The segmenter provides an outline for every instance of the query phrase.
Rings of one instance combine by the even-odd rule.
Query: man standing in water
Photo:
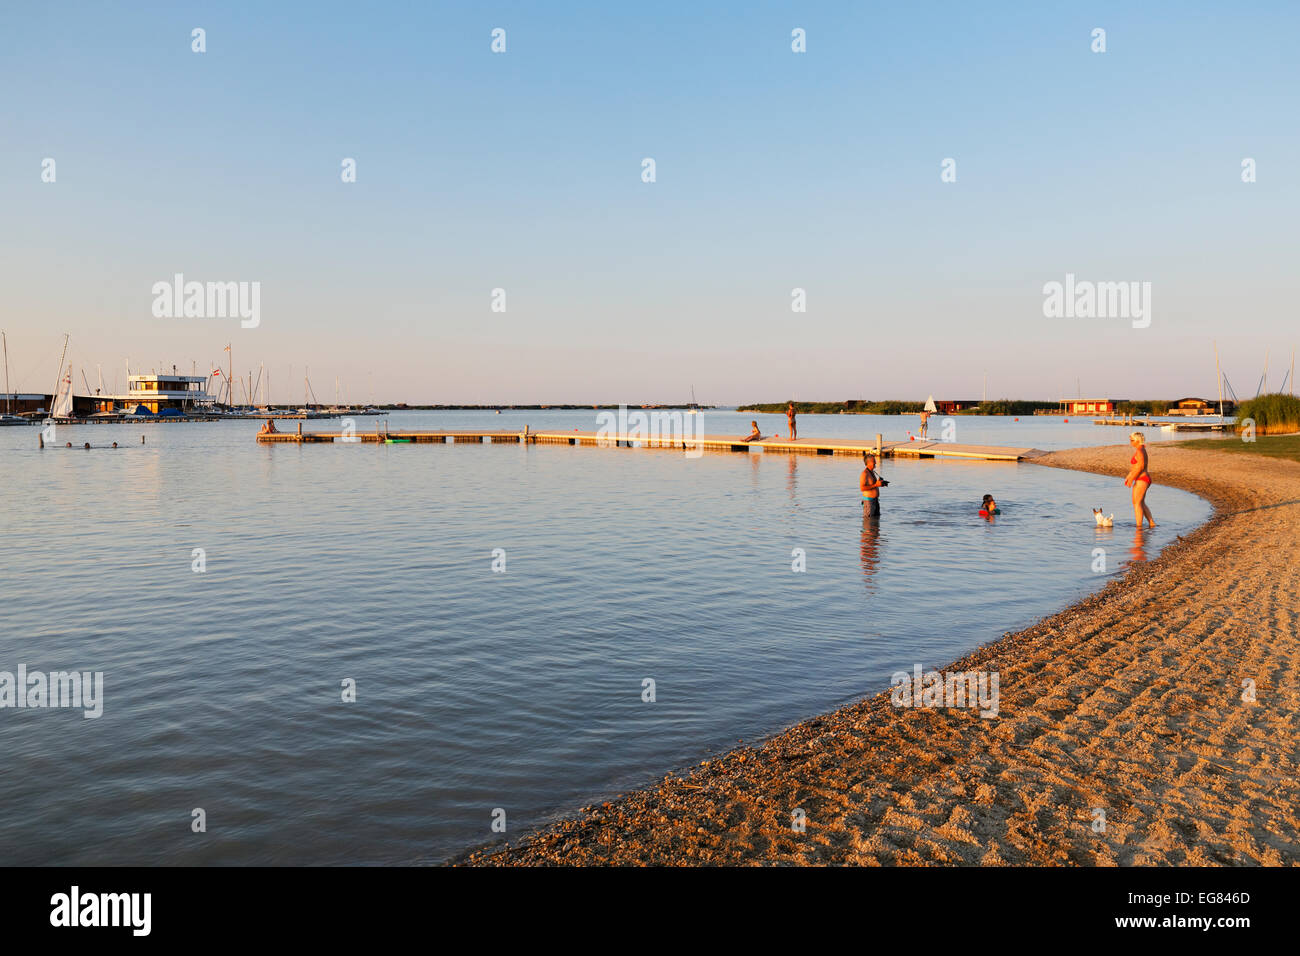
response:
[[[878,518],[880,514],[879,497],[879,489],[889,484],[875,474],[876,459],[874,455],[868,453],[864,458],[864,469],[860,478],[860,487],[863,497],[863,505],[868,517]]]

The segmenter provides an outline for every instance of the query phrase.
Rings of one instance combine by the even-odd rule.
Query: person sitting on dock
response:
[[[274,424],[274,420],[268,417],[258,434],[277,434],[278,432]]]
[[[743,439],[742,440],[747,443],[763,439],[762,438],[759,427],[756,421],[751,421],[751,425],[752,429],[750,435]]]

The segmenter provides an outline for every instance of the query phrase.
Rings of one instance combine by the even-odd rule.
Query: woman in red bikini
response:
[[[1144,516],[1149,523],[1149,527],[1154,528],[1155,524],[1151,511],[1145,503],[1145,496],[1151,485],[1151,478],[1147,470],[1148,458],[1142,433],[1136,431],[1130,435],[1130,443],[1136,450],[1130,462],[1131,468],[1125,479],[1125,485],[1133,487],[1132,498],[1137,526],[1141,530]]]

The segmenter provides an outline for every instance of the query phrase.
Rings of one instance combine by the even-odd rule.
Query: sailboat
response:
[[[701,411],[696,401],[694,386],[692,384],[691,389],[691,400],[686,409],[686,414],[699,414]]]
[[[68,421],[73,419],[73,401],[71,368],[59,384],[58,392],[54,397],[50,418],[56,421]]]
[[[937,413],[938,409],[931,394],[924,405],[924,410],[931,413]]]
[[[10,392],[7,349],[7,336],[0,330],[0,339],[3,343],[3,347],[5,370],[5,397],[6,401],[5,412],[0,415],[0,426],[7,425],[24,425],[29,424],[28,420],[12,414],[12,396]]]

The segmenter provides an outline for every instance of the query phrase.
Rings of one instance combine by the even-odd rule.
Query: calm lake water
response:
[[[434,862],[493,839],[492,811],[505,809],[509,840],[559,815],[886,687],[892,671],[936,667],[1095,590],[1129,561],[1148,558],[1210,514],[1203,500],[1156,484],[1148,499],[1161,526],[1136,545],[1128,492],[1119,480],[1020,464],[886,460],[882,521],[864,524],[854,458],[717,453],[686,460],[679,452],[554,446],[256,445],[256,422],[62,427],[58,439],[98,447],[36,450],[37,428],[0,428],[0,477],[5,493],[0,551],[0,671],[103,671],[104,713],[96,720],[69,709],[0,709],[0,859],[12,864],[317,864]],[[1125,442],[1127,430],[1049,420],[956,418],[958,442],[1054,448]],[[390,427],[595,428],[594,412],[408,413],[390,416]],[[801,416],[804,436],[901,437],[915,417]],[[705,432],[745,434],[751,415],[709,411]],[[975,514],[983,492],[994,493],[1004,512],[991,524]],[[1115,530],[1096,530],[1092,507],[1116,513]],[[1092,572],[1095,547],[1107,550],[1107,573]],[[207,833],[191,832],[193,809],[205,810]],[[642,702],[643,679],[655,680],[656,702]],[[355,680],[356,702],[342,701],[342,681]],[[791,571],[794,548],[806,554],[806,572]],[[763,417],[764,433],[784,427],[784,416]],[[505,550],[505,572],[493,572],[493,549]],[[206,571],[192,571],[194,548],[205,551]]]

